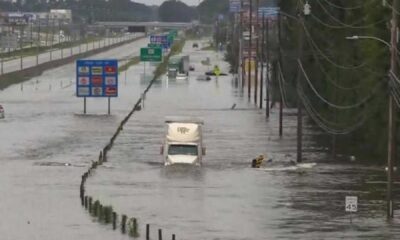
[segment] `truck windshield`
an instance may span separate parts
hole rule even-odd
[[[168,155],[190,155],[197,156],[198,154],[197,146],[193,145],[170,145],[168,151]]]

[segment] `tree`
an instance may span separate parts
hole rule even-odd
[[[204,23],[214,23],[216,19],[219,14],[227,14],[229,10],[229,0],[217,0],[219,1],[213,0],[203,0],[205,1],[201,2],[197,8],[198,13],[200,17],[200,21]]]
[[[175,0],[164,1],[163,3],[159,8],[159,17],[161,21],[168,22],[189,22],[193,20],[196,15],[195,10],[182,2]]]

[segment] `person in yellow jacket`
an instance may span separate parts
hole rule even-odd
[[[252,160],[252,162],[251,167],[254,168],[260,168],[262,163],[263,163],[264,159],[265,159],[264,155],[260,154],[262,155],[260,155],[256,158]]]

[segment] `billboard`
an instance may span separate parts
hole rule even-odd
[[[150,38],[150,43],[153,44],[160,44],[164,47],[162,48],[167,48],[167,49],[171,47],[172,42],[171,41],[171,36],[165,35],[151,35]]]
[[[76,77],[77,75],[76,84],[76,97],[118,97],[118,60],[77,60],[76,65]]]

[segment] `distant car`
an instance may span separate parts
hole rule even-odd
[[[197,78],[197,80],[202,81],[207,81],[211,80],[211,77],[204,75],[199,75]]]
[[[198,48],[198,46],[199,48],[198,43],[193,43],[192,47],[194,48]]]
[[[189,68],[189,71],[195,71],[195,68],[192,64]]]
[[[4,109],[2,105],[0,105],[0,119],[5,118],[5,116]]]

